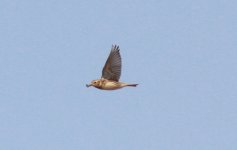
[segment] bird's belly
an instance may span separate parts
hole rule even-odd
[[[117,82],[107,82],[107,83],[103,85],[102,89],[107,90],[114,90],[122,88],[122,86]]]

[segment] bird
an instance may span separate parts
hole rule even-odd
[[[112,45],[112,47],[110,53],[104,66],[102,71],[102,75],[100,79],[92,80],[90,84],[86,84],[87,88],[88,87],[92,86],[98,89],[105,90],[116,90],[125,87],[135,87],[139,84],[132,84],[123,82],[119,82],[119,81],[121,74],[122,61],[121,60],[120,49],[118,45]]]

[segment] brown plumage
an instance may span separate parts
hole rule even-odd
[[[88,87],[93,86],[99,89],[106,90],[114,90],[122,88],[128,86],[135,87],[139,84],[132,84],[121,82],[119,82],[119,81],[121,74],[121,65],[122,67],[121,60],[121,56],[119,50],[119,46],[115,45],[112,45],[111,51],[107,60],[104,66],[102,71],[102,75],[101,79],[93,80],[92,80],[90,84],[86,85]]]

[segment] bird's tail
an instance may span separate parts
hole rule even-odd
[[[127,86],[135,87],[139,84],[127,84]]]

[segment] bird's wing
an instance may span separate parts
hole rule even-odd
[[[110,80],[119,81],[119,80],[121,73],[121,57],[119,51],[119,46],[115,45],[112,45],[111,51],[109,56],[106,62],[102,71],[102,78],[104,78]]]

